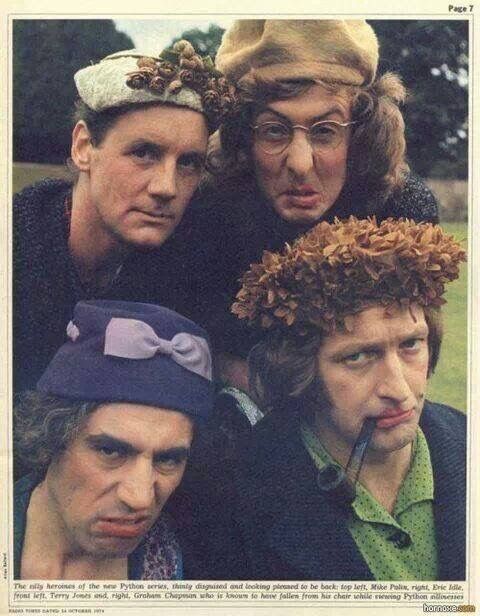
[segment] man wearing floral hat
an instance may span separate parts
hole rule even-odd
[[[168,309],[149,304],[95,300],[79,302],[67,330],[68,341],[58,351],[40,380],[35,391],[25,395],[15,411],[15,453],[31,471],[15,483],[14,574],[15,579],[181,579],[183,574],[182,555],[169,518],[162,509],[182,478],[189,453],[195,424],[206,419],[212,407],[211,356],[205,331],[189,320]]]
[[[231,91],[207,58],[200,58],[188,42],[181,41],[155,58],[135,49],[117,53],[77,72],[75,78],[79,99],[72,137],[71,160],[76,177],[74,184],[57,180],[46,180],[27,188],[15,198],[13,220],[13,282],[14,390],[21,391],[33,387],[64,338],[64,329],[75,303],[81,299],[100,298],[148,301],[154,292],[156,301],[176,309],[181,309],[184,278],[180,253],[175,262],[170,259],[181,249],[168,241],[180,223],[190,200],[199,183],[205,160],[208,137],[233,102]],[[153,268],[152,253],[158,255]]]
[[[236,529],[233,546],[216,561],[215,578],[223,568],[229,577],[242,579],[391,580],[465,580],[466,448],[465,415],[447,406],[426,401],[427,382],[437,363],[442,335],[439,308],[446,283],[456,278],[466,252],[437,225],[389,219],[378,225],[374,219],[359,220],[353,217],[343,222],[321,223],[281,253],[268,253],[246,273],[233,312],[266,330],[265,336],[249,354],[250,381],[265,418],[256,425],[252,439],[235,471],[232,517],[226,518],[225,527]]]

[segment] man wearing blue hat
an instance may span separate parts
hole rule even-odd
[[[180,549],[163,507],[182,479],[190,449],[195,421],[206,419],[212,407],[211,357],[206,333],[193,322],[163,307],[128,302],[86,301],[76,304],[73,320],[67,326],[68,341],[59,350],[38,383],[36,391],[25,395],[16,409],[15,454],[33,470],[15,484],[15,518],[14,541],[16,579],[181,579],[183,570]]]

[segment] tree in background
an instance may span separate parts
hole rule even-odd
[[[129,36],[116,30],[112,20],[13,20],[13,102],[14,108],[13,135],[13,146],[14,160],[34,162],[63,163],[69,154],[74,102],[77,96],[73,78],[75,72],[90,63],[94,63],[112,52],[135,47]]]
[[[425,177],[429,176],[465,178],[467,173],[468,60],[468,20],[394,20],[369,20],[378,35],[381,47],[379,72],[393,71],[400,74],[410,93],[409,101],[403,110],[407,128],[408,156],[413,170]],[[211,23],[207,32],[197,29],[186,31],[174,41],[184,38],[190,41],[202,55],[209,54],[214,58],[224,30]]]
[[[173,39],[171,46],[179,40],[184,39],[188,40],[192,44],[199,55],[204,56],[208,55],[214,60],[219,46],[221,42],[222,36],[225,30],[214,24],[210,24],[208,30],[204,31],[198,28],[193,29],[186,31],[181,35]]]
[[[410,93],[410,99],[404,110],[407,132],[408,156],[413,169],[422,176],[466,178],[467,174],[468,68],[468,20],[401,20],[397,21],[370,21],[380,39],[380,72],[391,70],[399,73]]]
[[[375,20],[370,22],[377,33],[381,46],[380,72],[391,70],[400,73],[411,95],[404,111],[407,128],[408,155],[412,168],[422,176],[465,178],[467,173],[468,63],[468,20]],[[14,157],[16,161],[63,162],[68,153],[75,88],[72,77],[76,70],[117,50],[135,46],[128,36],[115,30],[111,20],[15,20],[13,44],[14,56]],[[215,56],[224,30],[215,24],[210,24],[207,31],[190,29],[171,42],[184,38],[192,42],[201,55]]]

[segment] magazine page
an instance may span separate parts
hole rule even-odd
[[[53,0],[38,3],[8,0],[2,6],[2,197],[0,272],[1,317],[0,436],[1,525],[0,614],[180,614],[263,614],[475,612],[479,607],[479,429],[475,406],[480,397],[479,353],[478,176],[474,160],[478,143],[478,4],[407,1],[394,7],[374,0],[323,5],[305,0],[298,6],[270,2],[177,4],[89,2],[74,8]]]

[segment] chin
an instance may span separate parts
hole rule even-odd
[[[372,450],[385,453],[392,453],[400,450],[412,444],[416,436],[416,425],[413,429],[405,430],[400,434],[383,435],[374,439],[370,446]]]
[[[121,540],[117,538],[107,538],[99,542],[95,542],[95,545],[85,551],[95,558],[103,559],[126,558],[134,551],[143,539],[145,537],[143,536],[134,540],[128,539]]]
[[[292,207],[286,208],[274,205],[273,207],[278,215],[287,222],[300,225],[308,225],[312,226],[317,223],[320,222],[331,206],[325,206],[321,205],[311,209],[291,208]]]
[[[125,239],[126,245],[133,247],[138,250],[147,252],[152,251],[162,246],[171,236],[173,231],[161,235],[157,235],[147,234],[140,236]]]

